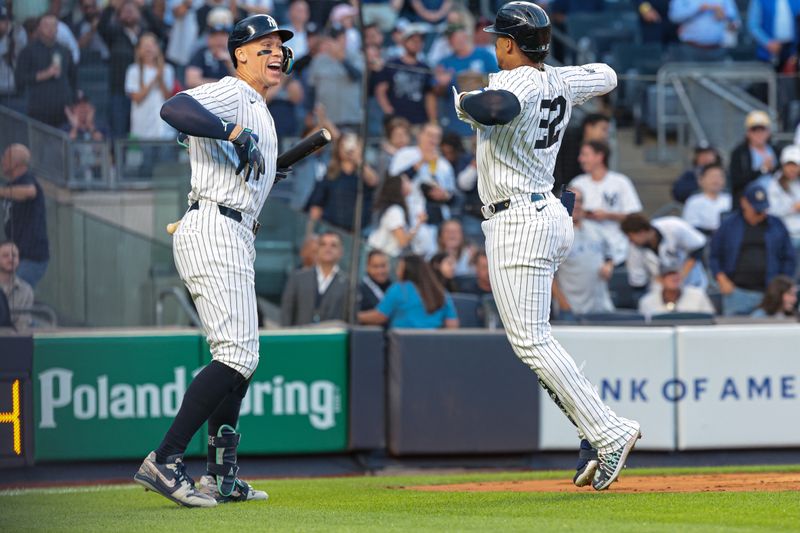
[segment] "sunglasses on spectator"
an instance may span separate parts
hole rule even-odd
[[[753,126],[749,128],[749,131],[766,131],[767,129],[767,127],[766,126],[758,125],[757,126]]]

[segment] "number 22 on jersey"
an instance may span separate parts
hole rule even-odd
[[[535,149],[547,149],[559,140],[561,130],[556,130],[563,120],[567,107],[566,99],[561,95],[554,99],[543,99],[540,106],[543,116],[539,123],[539,129],[543,130],[543,136],[538,138],[534,146]]]

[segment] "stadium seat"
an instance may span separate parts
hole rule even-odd
[[[616,267],[608,283],[610,295],[616,309],[637,309],[638,305],[638,296],[633,288],[629,285],[627,269],[624,267]]]
[[[710,325],[714,324],[714,315],[708,313],[694,312],[668,312],[650,316],[651,323],[662,325]]]
[[[629,45],[641,42],[638,14],[634,10],[598,13],[572,13],[567,16],[566,25],[568,35],[577,41],[587,37],[594,43],[593,49],[599,58],[608,52],[613,44],[625,41]]]
[[[452,293],[451,297],[457,312],[460,324],[460,327],[471,328],[475,328],[484,327],[479,315],[482,305],[480,297],[472,294],[458,293]]]
[[[628,312],[618,311],[616,312],[603,312],[582,314],[578,317],[581,324],[588,325],[646,325],[646,319],[644,315],[634,312]]]
[[[490,329],[504,328],[494,297],[490,294],[488,295],[484,295],[481,300],[482,304],[482,312],[483,324]]]
[[[289,242],[255,240],[256,257],[254,265],[255,275],[255,286],[256,294],[272,300],[279,299],[284,287],[290,270],[294,263],[295,254],[293,244]]]

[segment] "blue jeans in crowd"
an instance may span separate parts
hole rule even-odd
[[[130,99],[124,94],[111,94],[109,102],[110,109],[109,113],[110,122],[113,138],[125,138],[128,136],[131,107]]]
[[[42,261],[38,262],[24,259],[20,261],[16,274],[16,276],[25,281],[34,289],[46,272],[49,260]]]
[[[742,289],[736,287],[732,293],[722,296],[722,310],[724,316],[749,315],[759,306],[763,298],[763,292]]]

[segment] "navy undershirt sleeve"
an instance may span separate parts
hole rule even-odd
[[[184,93],[179,93],[168,100],[163,104],[160,114],[162,119],[175,129],[191,136],[227,140],[237,124],[226,122],[209,111],[205,107],[192,97]]]

